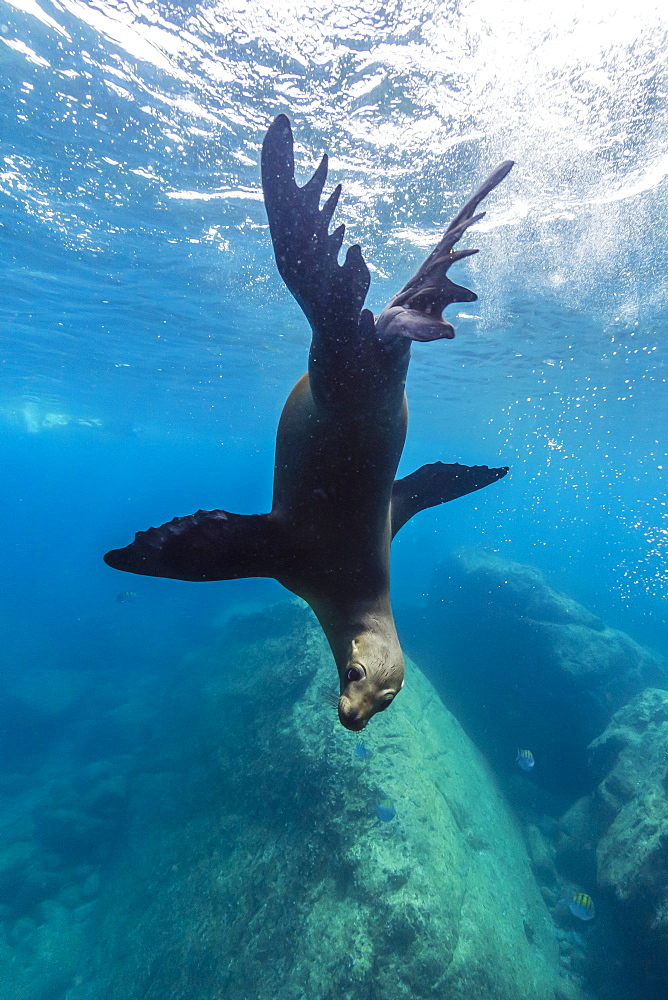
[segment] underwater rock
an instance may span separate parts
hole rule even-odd
[[[63,859],[73,861],[98,857],[105,830],[103,822],[76,809],[41,809],[35,813],[35,838],[46,849],[60,855]]]
[[[667,663],[622,632],[608,627],[575,601],[553,590],[537,569],[479,551],[464,550],[436,569],[430,592],[430,634],[412,644],[447,704],[498,770],[509,770],[520,748],[531,749],[536,763],[528,780],[573,798],[591,790],[601,778],[589,770],[587,745],[602,732],[614,711],[645,687],[668,681]]]
[[[46,857],[32,840],[12,840],[11,821],[8,830],[3,829],[0,838],[0,982],[0,1000],[60,1000],[75,976],[78,955],[82,947],[83,927],[68,919],[67,909],[50,900],[57,895],[66,895],[64,872],[49,870]],[[5,813],[1,820],[9,819]]]
[[[0,799],[0,1000],[63,1000],[76,979],[80,955],[89,953],[95,932],[93,920],[96,899],[100,886],[100,862],[113,849],[125,800],[127,775],[131,762],[122,755],[81,766],[74,753],[64,758],[52,757],[45,774],[38,775],[19,792]]]
[[[88,694],[93,684],[89,673],[81,671],[27,667],[24,669],[3,675],[2,684],[2,697],[13,700],[15,711],[23,711],[38,720],[42,724],[49,722],[70,711]]]
[[[60,1000],[68,995],[68,987],[77,981],[77,957],[82,948],[82,926],[66,919],[59,908],[54,908],[41,923],[27,916],[16,921],[7,935],[0,935],[0,966],[4,972],[0,980],[0,1000]]]
[[[525,829],[525,836],[528,853],[532,869],[541,885],[555,886],[558,882],[558,877],[555,865],[554,849],[548,838],[543,835],[536,825],[528,824]]]
[[[87,766],[69,780],[54,780],[47,787],[42,797],[33,810],[33,836],[43,849],[56,855],[63,865],[80,865],[87,862],[96,862],[105,858],[118,828],[125,805],[127,791],[126,774],[129,764],[126,755],[119,755],[114,758],[96,762]]]
[[[592,750],[609,758],[611,747],[616,759],[608,775],[600,785],[596,794],[600,809],[608,818],[607,828],[599,840],[597,851],[598,886],[611,892],[625,922],[637,931],[637,941],[646,949],[645,966],[651,970],[658,989],[668,981],[668,785],[668,690],[648,689],[616,713],[605,732],[592,743]]]
[[[560,818],[556,844],[557,864],[560,872],[571,880],[574,884],[587,885],[594,885],[596,881],[596,849],[599,838],[606,824],[600,804],[595,795],[582,796]]]
[[[294,601],[231,624],[215,648],[191,653],[178,681],[157,709],[155,744],[130,784],[122,852],[111,860],[98,897],[96,952],[80,986],[69,989],[68,1000],[96,997],[154,1000],[418,1000],[446,997],[450,1000],[553,1000],[557,997],[582,1000],[577,986],[560,967],[557,935],[531,870],[521,834],[484,760],[418,669],[409,662],[406,685],[390,713],[375,717],[362,738],[370,754],[356,753],[358,737],[342,729],[326,697],[331,681],[331,654],[312,614]],[[395,815],[383,823],[376,810],[391,798]]]
[[[20,775],[25,781],[26,775],[38,768],[64,734],[79,710],[93,683],[88,673],[73,671],[44,669],[20,663],[16,669],[0,672],[0,702],[3,707],[3,716],[0,728],[0,758],[10,783],[7,789],[20,791]],[[30,787],[30,781],[24,787]]]
[[[45,899],[55,895],[61,888],[62,882],[57,873],[45,870],[44,864],[34,843],[28,839],[0,844],[0,903],[7,908],[8,914],[12,917],[23,916],[31,913]]]

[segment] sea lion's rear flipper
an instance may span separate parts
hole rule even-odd
[[[219,510],[207,511],[200,510],[193,515],[178,517],[167,523],[137,533],[133,542],[124,548],[110,551],[104,557],[105,562],[113,568],[144,575],[199,582],[258,576],[274,576],[279,570],[281,548],[278,528],[268,515],[240,515]]]
[[[358,245],[350,246],[342,266],[337,262],[346,227],[342,224],[330,235],[329,226],[341,192],[341,184],[336,187],[320,210],[320,200],[327,175],[328,159],[326,153],[311,178],[302,188],[295,184],[293,138],[289,119],[284,115],[279,115],[267,131],[262,148],[262,177],[265,205],[279,273],[304,312],[314,332],[325,334],[330,331],[338,338],[346,338],[357,333],[360,323],[361,312],[370,281],[369,272]],[[372,324],[370,312],[366,320]]]
[[[485,487],[505,476],[509,467],[491,468],[484,466],[469,467],[459,464],[447,464],[437,462],[422,466],[414,472],[393,484],[391,504],[392,532],[393,537],[412,516],[420,511],[455,499]]]
[[[400,336],[410,340],[423,342],[454,337],[454,328],[441,315],[444,308],[453,302],[473,302],[478,296],[468,288],[454,284],[447,276],[448,269],[456,261],[477,253],[476,249],[454,251],[453,248],[470,226],[482,219],[485,213],[474,214],[477,206],[506,176],[514,165],[512,161],[503,161],[476,191],[450,224],[439,243],[410,280],[388,304],[376,321],[376,331],[381,338]]]

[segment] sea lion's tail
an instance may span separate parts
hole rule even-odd
[[[160,526],[136,533],[134,541],[125,547],[108,552],[104,557],[105,562],[113,568],[138,574],[197,582],[259,576],[272,577],[280,573],[282,566],[281,553],[282,549],[280,529],[270,515],[240,515],[220,510],[206,511],[201,510],[192,515],[176,518]]]
[[[485,466],[467,466],[456,463],[450,464],[435,462],[421,467],[414,472],[393,484],[391,504],[391,525],[393,537],[412,516],[420,511],[452,500],[478,490],[504,477],[509,471],[508,467],[492,468]]]
[[[440,241],[412,278],[388,304],[376,321],[376,331],[381,338],[400,336],[410,340],[423,342],[454,337],[454,328],[441,315],[444,308],[453,302],[473,302],[478,296],[468,288],[453,283],[447,276],[448,269],[456,261],[477,253],[477,249],[452,250],[469,227],[484,217],[484,212],[476,214],[478,205],[507,175],[514,165],[513,161],[503,161],[476,191],[452,221]]]

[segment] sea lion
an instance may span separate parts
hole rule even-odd
[[[220,510],[202,511],[136,534],[132,544],[104,555],[108,566],[136,573],[198,582],[256,576],[273,577],[311,605],[323,628],[335,658],[340,681],[339,720],[348,730],[361,731],[374,713],[386,709],[403,685],[404,661],[390,605],[390,546],[393,536],[416,512],[475,491],[504,476],[509,469],[433,463],[400,480],[394,479],[406,436],[407,407],[404,389],[412,342],[454,337],[453,327],[441,318],[442,309],[450,303],[475,301],[476,294],[451,282],[446,273],[452,262],[477,252],[452,250],[468,227],[483,217],[475,212],[479,202],[510,172],[512,161],[502,163],[459,212],[432,253],[376,320],[363,304],[371,280],[359,246],[349,247],[342,265],[337,262],[344,235],[343,224],[330,234],[329,227],[341,190],[340,184],[319,208],[328,169],[326,155],[303,188],[295,183],[292,131],[287,116],[279,115],[268,129],[262,149],[262,178],[265,203],[279,273],[311,324],[312,338],[307,371],[288,396],[278,425],[272,510],[266,515],[240,515]]]

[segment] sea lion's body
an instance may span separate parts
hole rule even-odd
[[[337,262],[344,228],[328,233],[340,188],[319,208],[327,167],[326,156],[305,187],[295,185],[292,136],[288,119],[280,115],[269,128],[263,148],[262,169],[265,200],[279,272],[310,322],[313,336],[308,369],[289,395],[278,425],[272,510],[266,515],[239,515],[221,511],[203,511],[136,534],[133,544],[106,554],[108,565],[133,572],[197,581],[230,579],[247,576],[271,576],[312,605],[335,656],[340,681],[339,716],[346,728],[361,730],[373,714],[387,707],[403,684],[404,663],[390,605],[390,547],[393,536],[414,513],[481,488],[502,477],[508,470],[433,463],[396,482],[395,475],[406,437],[407,409],[404,389],[411,342],[453,337],[455,331],[440,317],[443,307],[453,301],[472,301],[477,296],[446,278],[449,264],[476,251],[452,251],[463,232],[481,216],[473,215],[478,204],[508,172],[512,164],[502,164],[461,210],[432,254],[376,320],[363,305],[370,278],[359,247],[350,247],[342,266]]]
[[[328,411],[314,400],[308,374],[298,381],[286,402],[277,430],[273,505],[271,514],[296,560],[277,580],[310,603],[329,641],[343,682],[339,708],[340,720],[350,729],[362,729],[381,695],[384,709],[403,684],[403,660],[390,605],[391,498],[393,485],[406,434],[407,408],[404,395],[396,413],[375,413],[353,398],[348,405]],[[363,672],[355,681],[358,696],[354,705],[346,695],[346,676],[352,670]]]
[[[390,504],[393,483],[406,436],[407,412],[405,397],[397,414],[381,419],[354,399],[342,412],[324,414],[313,399],[308,373],[299,380],[287,399],[277,430],[272,516],[278,517],[301,555],[297,578],[280,581],[309,601],[372,600],[388,592],[391,533]]]

